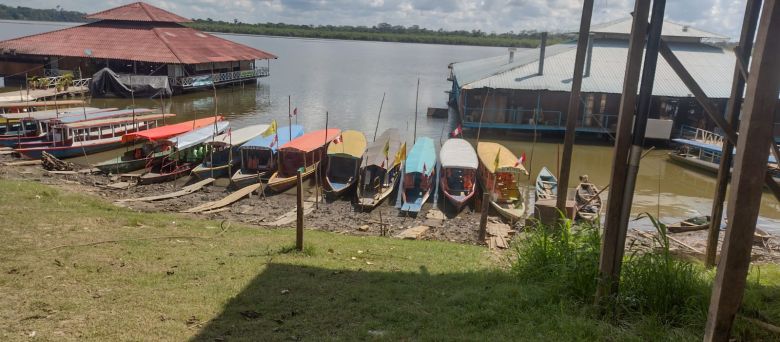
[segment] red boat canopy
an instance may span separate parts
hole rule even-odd
[[[307,133],[302,136],[292,140],[280,147],[280,150],[289,149],[294,149],[303,152],[309,152],[326,145],[340,134],[341,130],[333,128],[335,129],[328,129],[326,134],[326,130],[319,130]]]
[[[213,125],[215,121],[220,121],[224,118],[221,116],[215,116],[217,117],[212,117],[188,121],[176,124],[168,125],[151,129],[133,133],[126,134],[122,136],[122,142],[127,143],[143,139],[151,141],[166,139],[209,125]]]

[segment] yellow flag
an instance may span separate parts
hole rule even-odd
[[[267,137],[277,133],[277,124],[276,120],[273,120],[270,126],[262,135],[265,137]]]
[[[406,143],[403,143],[396,154],[394,164],[399,164],[405,160],[406,158]]]
[[[386,159],[389,158],[390,142],[389,138],[387,141],[386,139],[386,143],[384,146],[383,152]]]
[[[500,148],[497,152],[496,157],[494,161],[494,172],[499,168],[500,158]]]

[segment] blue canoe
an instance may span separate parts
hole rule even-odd
[[[276,156],[278,148],[291,140],[290,138],[295,139],[304,134],[304,128],[299,125],[277,127],[277,135],[258,136],[244,144],[239,148],[241,161],[241,167],[231,178],[231,182],[234,187],[241,188],[259,181],[258,177],[267,176],[267,172],[274,172],[277,168],[277,160]]]
[[[429,197],[436,182],[436,176],[435,174],[437,159],[434,142],[431,138],[421,137],[416,142],[409,153],[405,163],[404,177],[402,181],[402,201],[401,211],[416,213],[420,211],[423,205]]]

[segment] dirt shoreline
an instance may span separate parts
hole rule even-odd
[[[197,217],[238,222],[269,229],[276,229],[268,224],[277,220],[281,216],[295,210],[296,198],[294,189],[281,194],[254,194],[213,213],[203,214],[181,214],[180,212],[205,203],[222,199],[231,192],[227,187],[227,180],[222,179],[193,193],[181,197],[151,202],[117,202],[121,200],[165,194],[179,190],[187,183],[187,178],[167,183],[147,185],[136,185],[123,189],[110,189],[107,185],[118,182],[118,178],[96,174],[52,174],[38,166],[0,166],[0,177],[8,179],[29,180],[59,187],[67,190],[94,194],[118,205],[143,212],[168,212]],[[305,226],[310,229],[362,236],[393,236],[409,228],[424,225],[430,227],[419,239],[446,241],[476,245],[486,245],[479,238],[478,230],[480,215],[473,206],[467,207],[456,215],[450,206],[444,206],[445,198],[439,198],[438,210],[431,204],[426,205],[417,217],[403,216],[394,205],[395,199],[394,195],[370,212],[359,212],[348,197],[336,199],[321,200],[312,212],[305,216]],[[706,248],[707,231],[672,234],[675,241],[670,242],[674,253],[698,259]],[[753,261],[763,263],[780,263],[780,238],[774,236],[766,242],[754,244]],[[646,250],[654,247],[653,233],[630,229],[627,240],[627,246]],[[311,203],[315,202],[315,188],[312,180],[305,182],[304,198]],[[510,229],[521,234],[523,225],[517,222]],[[0,156],[0,164],[15,160],[6,156]],[[491,215],[491,222],[499,222],[499,218]],[[284,228],[294,226],[294,222],[279,227]],[[387,230],[382,229],[381,221]]]

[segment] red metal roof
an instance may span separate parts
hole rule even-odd
[[[280,150],[295,149],[304,152],[309,152],[326,145],[341,133],[340,129],[333,128],[326,130],[319,130],[305,134],[288,142],[280,147]]]
[[[193,21],[175,14],[143,2],[136,2],[91,14],[85,16],[86,19],[117,20],[130,21],[145,21],[168,22],[174,22],[179,23]]]
[[[129,133],[122,136],[122,142],[134,142],[132,141],[143,139],[151,141],[156,141],[173,137],[205,126],[214,124],[215,121],[221,121],[223,116],[217,116],[215,117],[211,117],[188,121],[176,124],[167,125],[133,133]]]
[[[9,53],[51,56],[85,57],[177,64],[189,64],[277,58],[275,55],[221,38],[176,23],[105,20],[74,27],[0,42],[0,53]]]

